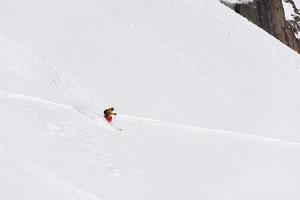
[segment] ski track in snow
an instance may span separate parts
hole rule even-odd
[[[243,133],[223,130],[206,128],[196,127],[189,126],[170,122],[147,118],[131,116],[132,115],[123,115],[118,115],[118,119],[122,121],[135,122],[140,122],[152,125],[164,127],[174,128],[190,132],[197,133],[213,135],[220,136],[238,137],[256,141],[276,144],[288,146],[293,147],[300,148],[300,143],[296,142],[288,141],[270,137],[259,136]],[[114,128],[108,125],[106,126],[100,124],[97,120],[101,119],[87,112],[82,111],[72,107],[73,106],[58,103],[50,101],[45,99],[19,94],[3,92],[0,91],[0,98],[17,98],[40,103],[45,104],[49,104],[54,106],[58,106],[64,109],[70,109],[75,111],[84,117],[88,120],[104,128],[109,130],[116,131]]]
[[[36,97],[20,94],[13,93],[9,93],[0,91],[0,97],[12,98],[16,98],[32,101],[41,103],[46,104],[48,104],[60,107],[66,109],[72,109],[72,106],[67,105],[58,103],[44,99]]]
[[[262,136],[258,136],[245,133],[236,132],[216,129],[205,128],[197,127],[193,127],[175,123],[157,120],[148,118],[138,117],[127,115],[118,115],[120,120],[126,121],[137,122],[141,122],[157,126],[176,128],[190,132],[214,135],[224,135],[232,137],[239,137],[262,142],[271,143],[289,146],[293,147],[300,148],[300,143],[296,142],[288,141],[270,137]],[[83,111],[72,106],[58,103],[41,98],[19,94],[3,92],[0,91],[0,97],[4,96],[8,98],[19,98],[52,105],[57,106],[66,109],[72,109],[79,113],[83,116],[88,120],[99,125],[104,128],[115,131],[117,130],[109,125],[105,126],[98,123],[99,118],[94,114],[90,112]],[[53,83],[57,89],[61,89],[60,87],[63,83],[62,77],[55,70],[54,66],[36,56],[28,50],[1,36],[0,35],[0,40],[5,42],[18,51],[23,54],[40,64],[48,67],[48,71],[50,76],[52,77]],[[186,60],[185,55],[181,52],[171,47],[153,35],[146,32],[142,29],[134,25],[130,25],[130,28],[146,38],[155,42],[159,46],[164,49],[169,53],[176,57],[181,63],[187,65],[190,73],[195,74],[195,66]],[[214,83],[210,83],[207,79],[203,78],[201,80],[205,82],[211,87],[216,87]]]
[[[256,141],[269,143],[288,146],[293,147],[300,148],[300,143],[296,142],[288,141],[270,137],[252,135],[245,133],[236,132],[223,130],[207,128],[196,127],[188,126],[180,124],[169,122],[158,120],[148,118],[129,116],[131,115],[118,115],[119,117],[118,119],[122,121],[135,122],[141,122],[153,125],[165,127],[175,128],[190,132],[205,134],[220,136],[238,137]]]
[[[62,180],[57,177],[52,173],[34,165],[33,164],[22,159],[2,146],[0,144],[0,155],[2,154],[3,155],[14,162],[23,169],[28,172],[34,176],[43,179],[41,180],[46,180],[46,182],[57,187],[60,190],[69,195],[70,195],[71,199],[82,200],[100,200],[100,199],[80,189],[79,189],[72,185]]]
[[[30,96],[22,94],[10,93],[0,91],[0,98],[12,98],[23,99],[23,100],[35,102],[43,104],[47,104],[60,107],[64,109],[69,109],[74,111],[80,114],[86,119],[90,121],[91,122],[95,123],[100,126],[107,129],[112,130],[116,130],[111,127],[112,126],[106,125],[108,126],[103,126],[99,123],[96,122],[99,120],[101,120],[97,118],[98,117],[91,114],[77,109],[69,105],[58,103],[41,98],[37,97]]]

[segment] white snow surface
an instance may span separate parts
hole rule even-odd
[[[295,14],[292,4],[288,3],[283,0],[282,0],[283,8],[284,6],[285,19],[288,20],[294,20],[293,16],[295,15]]]
[[[252,0],[219,0],[222,2],[233,4],[246,4],[254,1]]]
[[[300,60],[299,55],[216,0],[154,0],[150,1],[122,0],[99,1],[89,0],[40,0],[3,0],[0,10],[0,200],[68,200],[166,199],[263,200],[299,199],[300,191],[300,123]],[[109,105],[114,105],[118,113],[113,125],[124,130],[118,131],[103,120],[102,111]]]
[[[297,8],[300,8],[300,0],[294,0],[295,5],[296,3]]]

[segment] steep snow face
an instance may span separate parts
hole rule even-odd
[[[0,114],[1,124],[0,171],[1,199],[22,199],[26,200],[55,199],[61,200],[70,199],[74,200],[121,199],[195,199],[199,198],[212,199],[264,199],[268,197],[275,199],[287,198],[292,199],[298,195],[299,182],[299,144],[286,143],[270,139],[209,130],[194,129],[158,121],[127,116],[120,117],[116,124],[124,128],[124,132],[109,131],[100,126],[102,120],[95,121],[89,120],[72,109],[40,100],[35,100],[13,95],[0,95]]]
[[[299,125],[299,113],[294,110],[299,108],[298,76],[299,58],[270,36],[229,10],[217,1],[153,1],[149,2],[121,1],[86,2],[77,1],[68,7],[69,1],[52,1],[38,2],[31,0],[25,4],[17,1],[6,1],[1,9],[1,17],[5,23],[0,28],[3,35],[23,46],[27,47],[53,63],[57,63],[80,80],[88,87],[94,90],[101,99],[106,98],[105,105],[116,105],[121,112],[195,126],[236,131],[275,137],[298,139]]]
[[[29,0],[22,2],[15,0],[5,0],[0,8],[0,30],[2,37],[0,41],[0,129],[0,199],[59,199],[203,199],[294,199],[299,196],[300,176],[299,170],[300,138],[300,100],[299,59],[298,55],[218,2],[210,0],[185,0],[123,1],[119,0],[107,1]],[[100,112],[109,105],[116,105],[118,113],[114,126],[123,128],[124,132],[118,132],[104,122]]]

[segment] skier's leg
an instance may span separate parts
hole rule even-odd
[[[107,118],[107,122],[110,124],[112,124],[112,116],[108,116]]]

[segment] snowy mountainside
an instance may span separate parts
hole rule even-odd
[[[82,82],[85,86],[93,90],[110,105],[120,105],[119,111],[136,115],[196,126],[233,131],[295,139],[299,131],[297,106],[300,98],[298,94],[299,58],[261,30],[232,12],[217,1],[200,1],[188,0],[139,2],[132,0],[124,2],[116,0],[99,2],[93,1],[79,1],[69,6],[68,1],[60,1],[61,6],[57,7],[57,1],[38,2],[29,0],[25,4],[14,1],[5,1],[1,17],[4,21],[0,29],[5,37],[36,53],[40,57],[45,58],[52,63],[58,63],[59,66]],[[213,16],[211,10],[217,10]],[[16,19],[20,16],[22,23]],[[30,12],[33,8],[37,12]],[[169,113],[181,113],[175,115]]]
[[[14,0],[4,1],[1,9],[0,70],[0,118],[1,122],[0,143],[0,180],[0,199],[62,199],[217,199],[296,199],[299,195],[300,174],[298,157],[300,153],[299,118],[300,61],[298,55],[218,2],[209,0],[169,1],[76,1],[71,4],[66,0],[39,1],[29,0],[25,3]],[[101,111],[109,105],[115,105],[119,114],[114,122],[114,126],[123,128],[122,132],[117,131],[105,123]]]

